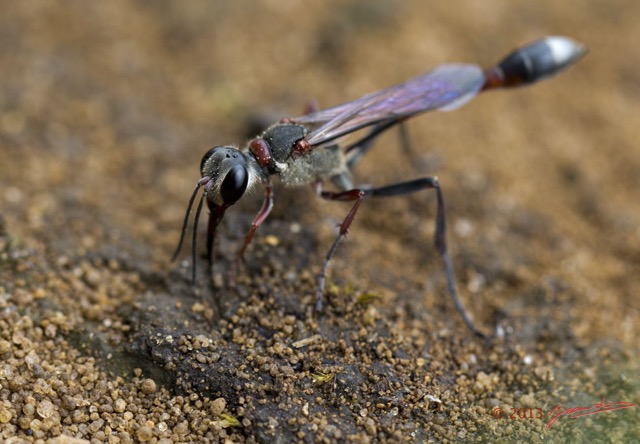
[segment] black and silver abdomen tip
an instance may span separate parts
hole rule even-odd
[[[570,38],[561,36],[551,36],[542,40],[543,44],[547,47],[551,55],[551,58],[555,67],[555,72],[574,63],[582,57],[586,52],[586,47],[578,42]]]
[[[571,38],[560,36],[551,36],[534,42],[516,50],[504,59],[495,67],[486,72],[487,82],[484,89],[489,89],[498,87],[519,86],[533,83],[554,75],[578,61],[586,52],[586,48],[581,44]]]

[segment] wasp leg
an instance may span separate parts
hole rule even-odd
[[[448,290],[454,304],[470,331],[475,335],[481,337],[485,337],[475,326],[470,316],[464,307],[458,295],[452,263],[448,250],[446,236],[446,222],[444,198],[437,177],[426,177],[419,179],[381,187],[356,189],[336,193],[321,191],[320,195],[323,199],[346,201],[356,201],[340,227],[340,231],[326,257],[321,273],[318,277],[318,292],[316,304],[316,309],[320,310],[322,306],[323,295],[327,269],[330,261],[334,254],[337,247],[345,235],[361,203],[366,195],[385,197],[404,195],[427,189],[435,189],[437,194],[437,209],[436,218],[435,245],[443,260],[447,278]]]
[[[255,233],[259,227],[269,215],[273,207],[273,196],[271,182],[264,183],[265,191],[265,195],[262,206],[255,218],[250,229],[246,235],[242,244],[237,253],[235,261],[229,271],[229,284],[233,287],[235,284],[235,280],[236,274],[241,262],[244,260],[244,254],[249,244],[250,244]]]

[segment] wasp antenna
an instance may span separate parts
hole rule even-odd
[[[197,231],[199,220],[200,215],[202,210],[204,201],[207,193],[203,193],[201,197],[195,214],[194,221],[192,239],[192,285],[195,285],[196,275],[197,238]]]
[[[196,197],[197,193],[201,186],[207,183],[200,180],[197,184],[193,192],[189,201],[188,205],[184,219],[179,242],[175,252],[174,253],[171,260],[172,262],[175,261],[182,247],[188,224],[188,221],[192,207]]]

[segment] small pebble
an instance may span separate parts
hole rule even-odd
[[[9,352],[11,349],[11,343],[5,340],[0,340],[0,354],[3,354]]]
[[[53,403],[48,399],[45,399],[39,403],[36,410],[39,416],[44,419],[45,418],[50,418],[53,413],[55,409],[55,407]]]
[[[5,424],[11,421],[13,415],[12,415],[11,411],[4,407],[4,406],[1,402],[0,405],[0,423]]]
[[[127,403],[123,399],[119,398],[120,399],[116,399],[114,403],[114,411],[118,413],[121,413],[125,411]]]
[[[137,438],[141,441],[144,442],[151,440],[153,437],[153,431],[151,427],[145,426],[141,426],[136,433]]]
[[[152,394],[156,392],[157,387],[155,381],[152,379],[148,378],[144,380],[143,380],[140,388],[143,393],[148,394]]]
[[[211,415],[214,417],[219,417],[223,412],[226,407],[226,400],[223,398],[217,398],[211,402],[210,411]]]

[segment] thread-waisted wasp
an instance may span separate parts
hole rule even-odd
[[[457,309],[474,335],[482,336],[463,307],[457,292],[452,263],[447,247],[444,196],[437,177],[425,177],[379,187],[353,186],[351,170],[380,134],[417,114],[432,110],[449,111],[461,106],[483,91],[530,84],[555,74],[579,60],[585,52],[582,45],[567,37],[547,37],[516,50],[496,65],[484,71],[476,65],[460,64],[447,64],[407,81],[364,96],[356,100],[324,110],[314,111],[300,117],[286,118],[268,128],[259,136],[249,141],[242,150],[229,146],[215,146],[204,155],[200,167],[202,177],[198,182],[188,204],[179,242],[173,260],[179,254],[186,232],[190,213],[200,188],[204,190],[197,205],[194,222],[192,245],[192,281],[195,282],[197,226],[205,199],[209,209],[207,255],[211,268],[216,230],[227,209],[234,204],[249,190],[260,183],[265,189],[264,201],[238,251],[235,264],[236,269],[256,231],[269,214],[273,206],[271,176],[278,176],[285,185],[292,186],[311,184],[322,199],[354,202],[339,228],[339,233],[329,250],[317,279],[316,310],[322,309],[327,270],[338,246],[346,234],[364,198],[402,195],[433,188],[437,196],[435,246],[443,259],[449,292]],[[359,139],[343,148],[337,139],[367,127],[371,129]],[[338,191],[325,191],[322,184],[331,181]]]

